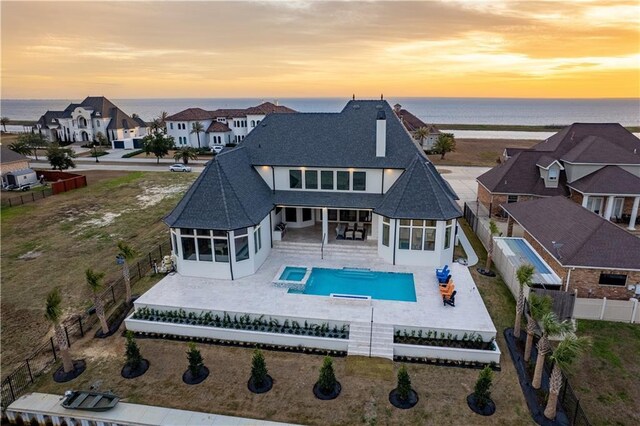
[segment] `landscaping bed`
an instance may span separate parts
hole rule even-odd
[[[394,334],[394,343],[399,344],[404,344],[425,346],[444,347],[465,349],[486,350],[491,351],[496,349],[495,338],[485,342],[481,335],[474,333],[464,333],[460,339],[457,334],[447,333],[439,333],[436,331],[429,331],[425,334],[420,330],[416,331],[412,330],[410,334],[407,330],[402,331],[396,330]]]
[[[263,314],[258,319],[247,314],[236,315],[232,316],[225,312],[221,315],[203,311],[198,314],[182,310],[164,311],[144,307],[136,310],[130,319],[158,322],[220,328],[270,333],[277,333],[302,336],[343,339],[348,339],[349,335],[348,325],[344,324],[339,328],[336,324],[332,327],[326,322],[318,324],[305,321],[301,325],[299,321],[285,319],[282,323],[276,318],[266,318]]]

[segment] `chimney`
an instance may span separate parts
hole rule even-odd
[[[376,125],[376,157],[386,157],[386,116],[384,110],[380,110],[377,114]]]

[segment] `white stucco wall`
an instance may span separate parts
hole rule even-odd
[[[302,188],[296,189],[290,188],[289,175],[289,170],[300,170],[300,167],[274,167],[275,181],[275,190],[306,191],[325,191],[364,193],[382,193],[382,176],[383,170],[377,169],[338,168],[332,169],[309,167],[302,171]],[[352,185],[352,177],[350,180],[350,190],[325,190],[321,189],[321,174],[318,172],[318,189],[305,189],[305,170],[312,170],[325,171],[330,170],[334,172],[334,188],[337,188],[337,171],[366,172],[366,191],[354,191],[351,189]],[[396,178],[393,173],[389,173],[389,177],[395,182]],[[387,186],[387,176],[385,176],[385,186]]]

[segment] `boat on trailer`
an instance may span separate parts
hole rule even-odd
[[[106,411],[111,409],[116,406],[120,398],[110,392],[105,393],[90,391],[82,391],[70,390],[65,392],[65,394],[61,404],[65,409],[75,409],[89,411]]]

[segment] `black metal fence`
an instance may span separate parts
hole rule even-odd
[[[583,410],[579,400],[575,394],[566,377],[559,395],[559,400],[566,413],[571,425],[584,426],[590,426],[591,424]]]
[[[24,393],[31,384],[53,364],[57,361],[59,349],[52,338],[35,349],[29,357],[3,379],[0,385],[1,401],[1,406],[3,410]],[[80,339],[98,323],[98,317],[91,310],[72,316],[62,323],[70,348],[73,342]],[[130,266],[130,281],[132,285],[153,270],[155,262],[159,262],[164,255],[170,254],[170,242],[168,241],[158,246],[136,263]],[[126,298],[126,289],[124,278],[120,277],[108,286],[101,295],[105,305],[105,311],[108,312]]]
[[[34,202],[45,198],[54,195],[51,188],[47,187],[39,190],[34,190],[28,193],[23,194],[18,196],[3,198],[1,201],[1,205],[5,207],[12,207]]]
[[[467,222],[470,226],[474,232],[477,232],[477,228],[478,220],[477,215],[467,203],[465,201],[464,206],[464,217]]]

